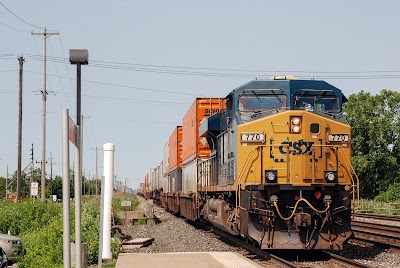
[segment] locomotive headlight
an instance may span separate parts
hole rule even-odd
[[[270,181],[272,181],[276,179],[276,177],[274,173],[270,172],[267,174],[267,179]]]
[[[299,133],[300,131],[300,126],[296,125],[294,127],[293,125],[292,132],[295,133]]]
[[[326,177],[327,179],[327,181],[333,182],[335,179],[335,175],[332,173],[328,173]]]
[[[297,134],[301,133],[301,126],[302,118],[298,116],[295,116],[290,118],[291,124],[291,133],[293,134]]]
[[[276,183],[277,181],[277,170],[265,170],[265,178],[268,183]]]
[[[301,119],[298,117],[293,117],[292,120],[292,124],[295,125],[299,125],[301,123]]]
[[[332,183],[336,182],[337,178],[337,174],[336,171],[326,171],[324,172],[325,174],[325,181],[328,183]]]

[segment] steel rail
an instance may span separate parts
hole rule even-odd
[[[353,227],[357,227],[369,229],[379,231],[385,232],[389,232],[396,233],[396,234],[400,233],[400,226],[389,225],[385,224],[376,223],[368,222],[354,220],[351,222],[351,226]]]
[[[326,251],[322,251],[328,254],[333,260],[334,261],[341,263],[346,265],[346,267],[350,267],[367,268],[371,268],[374,266],[371,266],[357,262],[357,261],[343,257],[339,255]],[[349,266],[350,265],[352,266]]]
[[[231,235],[225,232],[210,226],[202,224],[201,223],[188,220],[188,222],[194,226],[194,227],[208,231],[210,231],[219,237],[232,243],[240,247],[245,249],[251,253],[256,255],[260,258],[271,262],[281,267],[296,268],[300,267],[293,263],[263,250],[250,244],[243,240],[237,237]]]
[[[396,221],[396,222],[400,221],[400,216],[392,215],[381,215],[369,213],[352,213],[353,218],[354,217],[357,217],[368,218],[381,220]]]

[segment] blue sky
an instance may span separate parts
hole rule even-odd
[[[50,93],[47,102],[47,159],[53,154],[53,171],[55,175],[61,174],[61,109],[68,108],[74,120],[76,115],[76,67],[68,64],[69,48],[89,49],[89,65],[82,68],[82,112],[84,116],[84,169],[87,175],[95,173],[95,148],[110,142],[116,145],[115,172],[119,180],[124,181],[126,177],[130,186],[135,188],[142,181],[148,169],[159,165],[162,159],[162,150],[175,126],[179,125],[194,98],[207,96],[224,97],[233,89],[255,78],[267,78],[273,75],[289,74],[308,79],[322,79],[342,89],[346,96],[363,90],[376,94],[382,89],[399,90],[400,72],[400,41],[398,36],[400,3],[396,1],[148,1],[54,1],[0,0],[15,16],[0,5],[0,29],[2,36],[0,44],[0,117],[2,129],[0,143],[0,175],[5,176],[7,164],[11,173],[17,168],[18,98],[18,54],[25,57],[24,70],[22,167],[30,163],[30,147],[34,144],[35,160],[41,161],[42,143],[42,102],[40,92],[43,85],[43,66],[40,58],[43,54],[43,37],[31,35],[31,31],[42,32],[45,26],[50,32],[59,31],[60,35],[48,37],[47,47],[47,89]],[[103,159],[101,153],[99,161],[101,168]],[[47,174],[51,170],[47,164]]]

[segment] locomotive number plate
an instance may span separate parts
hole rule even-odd
[[[328,137],[328,141],[333,142],[348,142],[349,140],[349,135],[347,134],[329,134]]]
[[[250,133],[241,133],[241,141],[244,142],[265,142],[265,133],[261,132],[252,132]]]

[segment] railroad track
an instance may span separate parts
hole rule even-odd
[[[361,241],[368,242],[384,246],[388,246],[392,248],[400,249],[400,227],[375,223],[353,220],[352,223],[352,229],[354,233],[354,238]]]
[[[327,251],[322,251],[325,253],[329,255],[332,261],[343,265],[346,267],[350,267],[367,268],[372,268],[372,266],[362,264],[354,260],[346,258],[341,256]]]
[[[400,222],[400,216],[390,215],[380,215],[368,213],[352,213],[353,217],[357,217],[373,219],[384,220],[399,222]]]
[[[252,254],[256,256],[260,259],[259,264],[269,267],[275,265],[278,267],[287,267],[296,268],[305,267],[302,262],[296,262],[294,257],[292,253],[286,254],[279,250],[280,254],[272,254],[269,252],[261,249],[248,243],[244,240],[240,238],[236,237],[212,227],[208,225],[204,225],[198,222],[189,222],[197,228],[204,230],[209,233],[212,233],[217,236],[223,241],[227,241],[237,246],[245,249]],[[368,268],[372,268],[372,266],[365,265],[358,262],[357,261],[340,256],[327,251],[322,251],[329,257],[323,258],[319,258],[319,260],[314,260],[312,261],[331,262],[337,263],[346,267]],[[301,256],[304,251],[298,251]],[[306,263],[309,257],[305,257]],[[306,251],[306,253],[310,253],[310,251]]]
[[[202,224],[198,222],[187,221],[195,227],[212,233],[218,236],[221,240],[226,241],[233,244],[237,246],[245,249],[252,254],[256,255],[261,260],[261,264],[268,265],[269,268],[271,263],[279,267],[298,268],[300,267],[291,262],[284,259],[275,255],[265,251],[248,243],[242,239],[231,235],[208,225]]]

